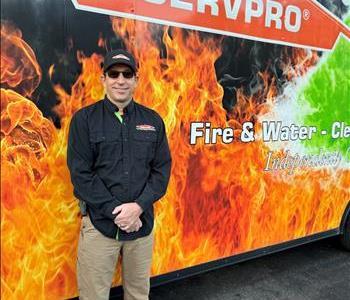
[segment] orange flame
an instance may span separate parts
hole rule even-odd
[[[69,177],[65,164],[66,130],[57,131],[51,121],[45,118],[33,102],[27,99],[38,85],[41,77],[40,68],[31,49],[21,38],[21,31],[1,25],[2,45],[7,50],[1,53],[1,81],[24,95],[11,90],[1,89],[1,234],[1,297],[5,299],[60,299],[65,295],[72,295],[76,288],[74,278],[76,246],[75,236],[78,231],[78,225],[76,221],[78,210],[72,198],[72,187],[65,183]]]
[[[36,60],[35,54],[28,44],[22,40],[22,32],[7,24],[3,23],[1,25],[1,84],[7,85],[10,88],[15,88],[22,96],[30,96],[40,83],[41,79],[41,70]],[[19,56],[21,60],[16,59]]]
[[[268,87],[257,99],[243,95],[243,91],[238,91],[238,103],[234,111],[228,116],[222,106],[223,91],[215,76],[214,63],[221,53],[221,37],[204,38],[193,32],[188,32],[175,28],[170,29],[150,24],[113,18],[112,23],[114,31],[124,39],[129,49],[134,52],[140,64],[138,88],[135,99],[157,111],[164,117],[173,158],[172,176],[166,197],[156,204],[156,238],[152,274],[157,275],[326,230],[336,228],[350,195],[348,187],[350,172],[338,170],[333,174],[326,170],[303,170],[285,178],[263,171],[267,148],[260,142],[245,144],[237,142],[229,145],[219,144],[210,146],[200,143],[194,146],[189,145],[189,127],[191,121],[210,121],[213,127],[235,126],[239,135],[240,122],[251,119],[268,108],[262,99],[267,98],[271,102],[277,92],[275,84],[267,73],[260,74]],[[2,170],[1,185],[1,203],[2,261],[1,272],[2,298],[59,299],[76,295],[75,272],[76,249],[79,226],[77,203],[74,199],[65,160],[67,135],[70,118],[79,109],[102,98],[104,92],[100,81],[102,57],[95,54],[88,58],[79,52],[78,59],[82,66],[82,72],[68,94],[60,85],[53,86],[61,103],[54,109],[61,118],[61,129],[55,129],[50,120],[45,119],[33,103],[13,91],[1,89],[1,166]],[[4,78],[22,76],[13,88],[17,90],[26,80],[35,86],[33,76],[29,79],[21,75],[22,70],[40,70],[35,60],[28,60],[29,64],[21,68],[5,66],[20,72],[11,76],[4,72]],[[156,31],[164,31],[162,36],[165,49],[161,50],[154,36]],[[294,59],[307,64],[313,59],[305,59],[305,52],[300,52]],[[11,57],[9,52],[5,52],[4,62],[12,62]],[[120,285],[120,271],[113,282]],[[18,50],[16,56],[30,51]],[[19,44],[26,49],[27,45],[22,40]],[[21,90],[26,97],[31,94]]]

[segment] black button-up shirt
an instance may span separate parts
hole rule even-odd
[[[148,235],[152,231],[154,219],[153,214],[153,203],[165,194],[170,175],[171,165],[171,158],[163,120],[156,112],[132,100],[123,111],[122,121],[114,114],[119,110],[111,101],[106,98],[77,111],[71,121],[68,142],[67,160],[74,189],[74,195],[87,206],[87,210],[92,222],[97,229],[106,236],[120,240],[131,240]],[[115,216],[112,212],[116,206],[130,202],[137,202],[143,210],[140,218],[143,224],[138,232],[128,233],[118,228],[114,223]]]

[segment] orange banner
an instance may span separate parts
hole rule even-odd
[[[340,34],[350,38],[350,29],[335,16],[315,0],[192,0],[76,0],[72,0],[77,9],[141,20],[156,23],[215,33],[234,36],[256,40],[320,50],[329,50],[333,48]]]

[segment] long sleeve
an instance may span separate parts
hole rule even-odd
[[[98,210],[101,214],[110,219],[114,219],[115,217],[112,212],[116,206],[122,204],[117,198],[113,196],[99,176],[93,170],[94,157],[89,138],[89,130],[87,117],[83,109],[74,115],[71,121],[69,131],[67,155],[67,162],[71,177],[71,180],[74,187],[74,195],[80,200],[84,201],[88,206]]]
[[[157,144],[156,149],[155,156],[152,162],[152,166],[150,174],[146,184],[142,192],[135,202],[139,204],[144,211],[152,205],[156,201],[162,197],[165,193],[167,188],[170,176],[171,168],[171,156],[168,144],[165,128],[164,122],[162,120],[160,130],[158,134]]]

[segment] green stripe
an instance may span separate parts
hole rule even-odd
[[[349,145],[349,139],[343,138],[333,139],[330,134],[332,125],[335,121],[345,122],[346,125],[350,125],[350,106],[349,102],[350,96],[350,42],[342,37],[332,52],[328,54],[326,59],[314,73],[305,87],[299,95],[299,103],[311,108],[311,112],[304,117],[303,124],[317,126],[319,130],[327,130],[328,134],[324,136],[319,134],[315,136],[310,140],[304,141],[304,145],[311,149],[323,148],[329,150],[340,150],[341,154],[345,154]],[[344,21],[350,25],[350,16]]]
[[[114,113],[117,118],[120,122],[121,123],[123,123],[123,121],[122,117],[119,112],[116,112]]]

